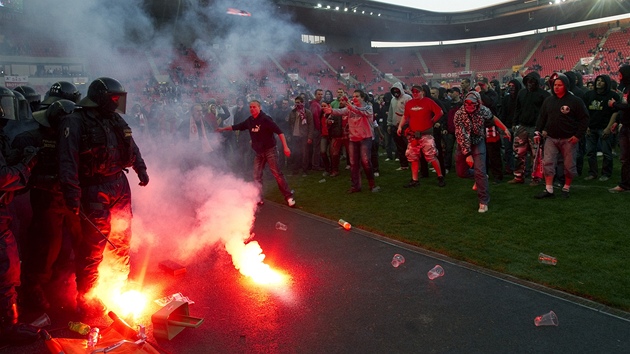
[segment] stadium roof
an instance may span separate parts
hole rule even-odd
[[[447,5],[458,12],[433,12],[417,8],[427,5],[430,1],[412,0],[406,4],[395,5],[390,0],[376,1],[298,0],[273,0],[315,35],[341,34],[350,37],[358,36],[372,40],[391,41],[437,41],[483,37],[551,27],[587,20],[630,13],[630,0],[550,0],[532,0],[504,1],[487,7],[460,12],[463,3],[491,5],[491,1],[469,1],[453,0],[431,1]],[[414,8],[408,7],[415,3]]]

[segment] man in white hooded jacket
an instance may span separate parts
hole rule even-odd
[[[396,82],[390,90],[392,97],[387,117],[388,129],[388,134],[392,135],[396,146],[396,156],[399,160],[400,164],[399,170],[407,170],[409,167],[409,163],[406,155],[407,145],[407,141],[404,136],[400,136],[396,133],[399,123],[403,116],[406,103],[412,98],[410,95],[405,93],[401,82]]]

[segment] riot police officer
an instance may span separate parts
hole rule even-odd
[[[54,264],[60,256],[64,232],[69,235],[73,244],[80,238],[80,228],[79,217],[66,208],[59,183],[58,174],[57,143],[59,122],[61,118],[72,113],[75,107],[75,103],[66,99],[59,99],[47,104],[49,108],[33,113],[34,118],[39,124],[39,128],[22,133],[16,136],[11,144],[16,151],[21,151],[28,146],[33,146],[39,148],[38,154],[39,162],[33,169],[29,183],[30,191],[30,203],[32,211],[32,220],[27,233],[26,240],[22,247],[22,284],[20,294],[20,298],[23,304],[32,309],[39,310],[47,310],[50,306],[44,291],[44,285],[51,280]]]
[[[28,101],[31,108],[31,112],[34,112],[40,110],[41,100],[41,95],[33,88],[29,86],[22,85],[14,88],[14,90],[22,94],[26,99]]]
[[[10,90],[0,86],[0,183],[1,187],[0,192],[0,340],[15,344],[31,342],[38,338],[39,330],[29,325],[18,323],[17,293],[15,288],[20,285],[20,262],[17,244],[14,236],[9,227],[12,218],[7,206],[12,200],[14,191],[24,188],[30,176],[30,171],[36,161],[36,149],[27,149],[24,160],[10,167],[5,158],[10,150],[8,138],[2,130],[10,120],[16,120],[18,105],[14,93]]]
[[[52,84],[45,96],[45,99],[41,103],[41,109],[45,109],[49,106],[54,102],[63,99],[71,101],[75,103],[79,102],[81,98],[81,93],[74,84],[66,81],[59,81]]]
[[[38,124],[33,119],[32,113],[38,110],[41,104],[41,96],[32,88],[28,86],[19,86],[13,89],[13,91],[18,100],[18,110],[16,119],[12,120],[9,120],[4,129],[5,134],[12,140],[16,136],[22,132],[37,128]]]
[[[108,246],[106,259],[114,261],[107,264],[118,277],[118,281],[125,282],[129,273],[129,246],[131,235],[131,191],[125,172],[127,167],[133,167],[138,176],[141,186],[147,185],[149,181],[146,165],[134,140],[129,126],[117,112],[125,113],[127,93],[122,85],[114,78],[102,77],[93,81],[89,86],[87,96],[78,103],[82,108],[67,116],[63,117],[60,123],[58,144],[59,158],[59,178],[66,206],[74,213],[81,216],[82,240],[75,249],[76,276],[77,288],[77,308],[79,313],[87,316],[102,315],[105,310],[103,303],[89,292],[94,288],[98,279],[98,267],[102,260],[107,245],[106,236],[117,248]],[[112,229],[112,219],[117,220],[118,229]]]

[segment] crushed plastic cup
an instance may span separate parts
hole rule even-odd
[[[275,226],[275,227],[277,230],[286,231],[287,229],[287,225],[284,224],[278,221]]]
[[[342,219],[339,219],[338,224],[346,230],[350,230],[351,228],[351,224],[348,222]]]
[[[32,322],[30,324],[35,327],[41,328],[52,325],[49,316],[45,313]]]
[[[399,254],[395,254],[391,262],[392,266],[396,268],[405,262],[405,258],[401,255]]]
[[[554,311],[551,311],[547,313],[536,317],[535,316],[534,322],[535,326],[558,326],[559,323],[558,318]]]
[[[430,270],[429,270],[427,274],[429,279],[432,280],[433,280],[444,275],[444,269],[439,265],[437,265]]]
[[[554,265],[554,267],[557,263],[557,259],[554,257],[543,253],[539,253],[538,257],[538,261],[543,264],[552,265]]]

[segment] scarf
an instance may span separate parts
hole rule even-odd
[[[463,104],[455,114],[454,122],[456,129],[455,131],[456,139],[462,153],[466,156],[472,152],[472,145],[475,145],[479,143],[484,139],[486,134],[484,122],[493,116],[491,111],[486,107],[480,104],[481,99],[478,93],[474,91],[472,91],[467,94],[466,99],[478,104],[477,109],[472,113],[467,113]]]
[[[208,153],[213,150],[209,142],[204,124],[203,119],[200,120],[201,126],[201,138],[200,138],[197,125],[195,122],[193,117],[191,117],[190,122],[189,141],[193,142],[201,140],[202,150],[203,152]]]
[[[305,107],[303,103],[299,103],[295,105],[296,112],[300,121],[300,124],[305,125],[307,124],[305,112]]]

